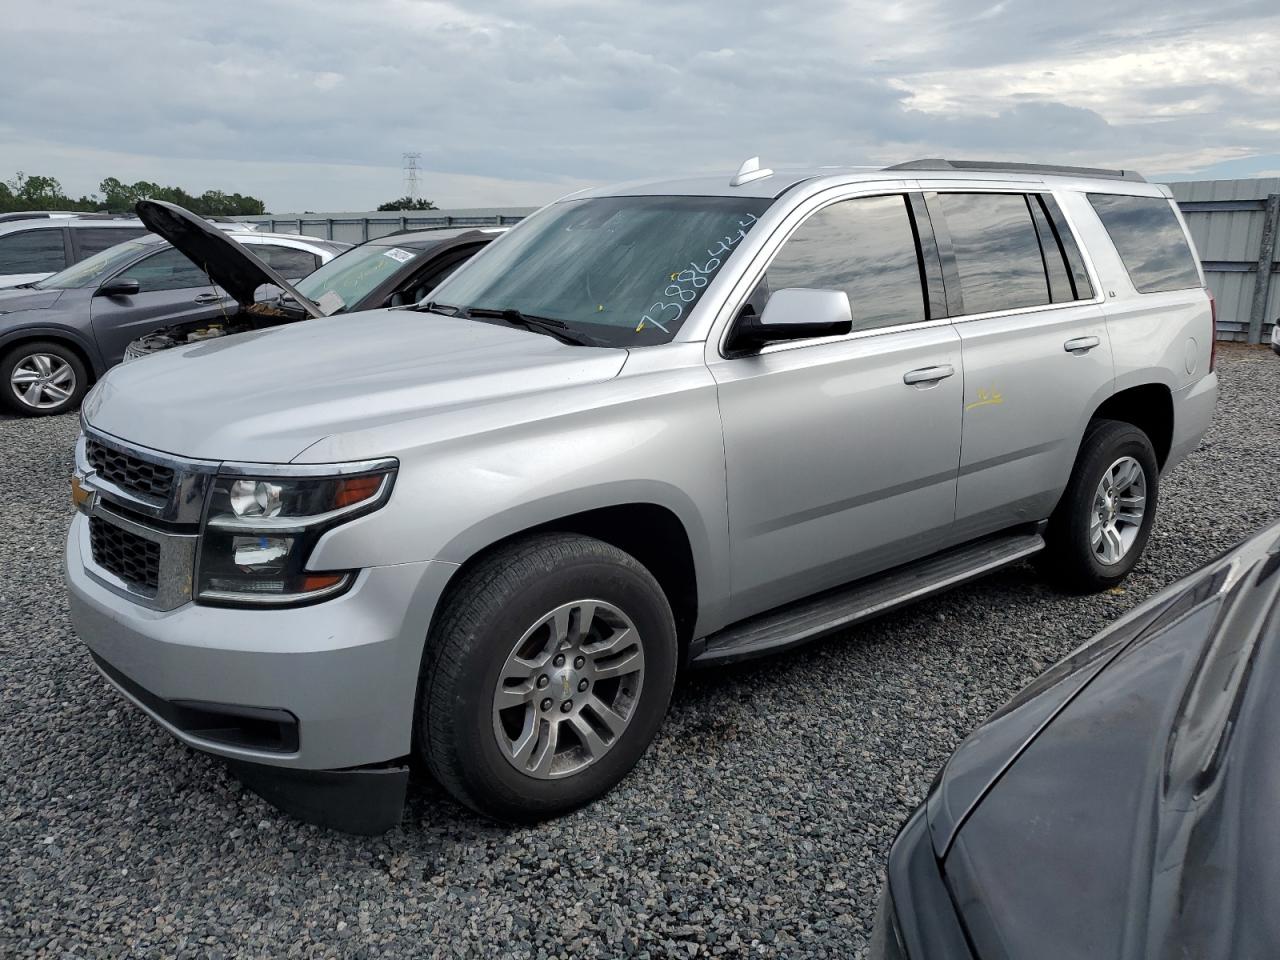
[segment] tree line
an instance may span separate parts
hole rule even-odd
[[[143,181],[127,184],[112,176],[102,180],[99,186],[100,194],[83,195],[77,199],[67,195],[59,181],[53,177],[18,173],[8,181],[0,181],[0,213],[28,211],[60,211],[130,213],[139,199],[157,199],[175,203],[200,216],[255,216],[267,213],[264,202],[252,196],[213,190],[194,195],[180,188]],[[406,196],[378,205],[378,211],[436,210],[436,205],[430,200]]]
[[[157,199],[175,203],[200,216],[251,216],[265,213],[265,204],[260,199],[238,193],[228,193],[218,190],[207,190],[197,196],[180,188],[143,181],[127,184],[114,177],[109,177],[100,182],[99,194],[84,195],[78,198],[68,196],[59,181],[53,177],[18,172],[11,180],[0,182],[0,212],[15,212],[36,210],[131,213],[136,202],[141,199]]]

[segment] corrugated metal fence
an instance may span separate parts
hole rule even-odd
[[[1218,339],[1257,343],[1270,336],[1271,325],[1280,317],[1280,199],[1280,178],[1196,181],[1169,184],[1186,219],[1202,261],[1206,277],[1217,301]]]
[[[1180,182],[1170,185],[1190,227],[1218,306],[1218,339],[1258,342],[1269,336],[1272,325],[1280,315],[1280,198],[1280,178]],[[410,212],[280,214],[237,218],[274,232],[296,233],[355,243],[404,231],[470,226],[511,225],[536,209],[513,207]]]
[[[297,234],[355,243],[400,232],[419,230],[512,225],[534,211],[534,207],[510,207],[429,211],[271,214],[253,217],[236,217],[239,221],[253,223],[262,231]]]

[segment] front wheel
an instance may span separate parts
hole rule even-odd
[[[1130,423],[1099,419],[1089,424],[1066,491],[1051,520],[1045,536],[1047,545],[1040,565],[1049,575],[1070,589],[1093,592],[1118,584],[1134,568],[1148,540],[1155,517],[1159,483],[1159,469],[1154,450],[1146,433]]]
[[[666,597],[650,573],[627,553],[591,537],[552,534],[533,537],[500,549],[465,573],[452,591],[428,640],[419,686],[416,743],[431,773],[457,799],[481,813],[506,821],[535,821],[567,812],[606,793],[636,764],[658,730],[668,706],[676,672],[677,648],[674,620]]]
[[[0,381],[3,385],[5,405],[13,412],[28,416],[56,415],[75,409],[88,388],[88,374],[82,361],[74,351],[57,342],[34,342],[14,348],[0,360]]]

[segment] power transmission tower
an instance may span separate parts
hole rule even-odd
[[[422,155],[420,152],[404,152],[402,156],[404,183],[406,194],[411,200],[416,202],[419,197],[418,162]]]

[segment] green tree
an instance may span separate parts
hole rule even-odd
[[[217,190],[207,190],[196,196],[180,188],[143,181],[127,184],[117,178],[109,177],[101,181],[99,187],[102,196],[83,196],[77,200],[68,197],[56,178],[19,172],[11,180],[0,183],[0,213],[33,210],[104,211],[123,214],[132,213],[136,202],[141,199],[158,199],[175,203],[200,216],[255,216],[265,212],[265,204],[256,197]]]
[[[377,207],[377,211],[437,210],[437,206],[430,200],[420,198],[416,200],[408,195],[382,204]]]
[[[66,195],[57,178],[38,175],[28,175],[20,171],[14,177],[0,186],[0,211],[9,212],[36,210],[74,210],[93,211],[101,208],[95,198],[83,197],[79,200],[74,200]]]

